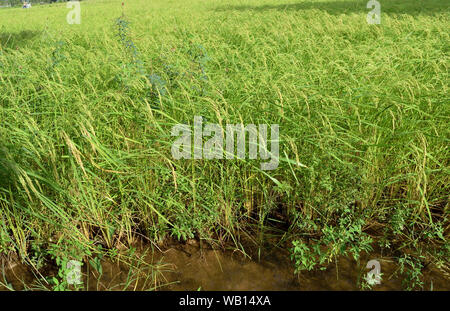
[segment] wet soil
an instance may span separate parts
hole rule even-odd
[[[384,256],[380,251],[364,255],[359,263],[352,258],[342,257],[331,263],[323,270],[304,272],[298,275],[294,274],[294,268],[287,251],[276,249],[264,251],[259,259],[250,259],[238,251],[225,251],[202,247],[195,240],[185,244],[175,243],[167,245],[161,250],[148,246],[139,246],[133,258],[140,258],[133,265],[133,269],[123,261],[102,260],[102,273],[92,268],[83,267],[83,282],[89,290],[146,290],[150,289],[165,290],[220,290],[224,291],[243,290],[274,290],[287,291],[310,290],[360,290],[358,283],[369,271],[365,266],[368,261],[374,259],[379,261],[383,275],[381,284],[373,286],[373,290],[403,290],[402,278],[397,265],[392,257]],[[26,287],[33,289],[40,289],[36,284],[36,278],[29,267],[18,262],[2,260],[0,282],[9,284],[14,289],[24,289],[24,284],[33,284]],[[428,264],[423,270],[424,290],[450,290],[450,280],[447,274]],[[56,269],[48,269],[45,274],[56,274]],[[49,286],[41,283],[41,290]]]

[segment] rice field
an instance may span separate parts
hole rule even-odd
[[[29,10],[16,7],[0,9],[0,256],[19,259],[44,281],[46,267],[53,266],[64,275],[68,261],[77,260],[89,265],[103,257],[124,261],[137,268],[132,246],[142,242],[161,248],[169,238],[183,243],[194,240],[214,248],[235,249],[255,260],[268,249],[285,249],[297,274],[330,266],[339,255],[360,260],[362,254],[381,249],[392,252],[405,280],[405,289],[422,289],[421,271],[430,263],[444,275],[449,275],[449,116],[449,2],[444,0],[381,0],[381,24],[367,23],[367,1],[355,0],[190,0],[88,0],[80,2],[79,25],[65,3],[35,4]],[[173,127],[182,124],[194,129],[196,117],[224,129],[230,124],[279,125],[277,166],[272,170],[263,170],[260,157],[173,158]],[[48,289],[75,289],[57,276],[43,282]]]

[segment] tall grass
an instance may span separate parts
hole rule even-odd
[[[324,260],[349,249],[354,255],[371,248],[373,238],[384,245],[414,249],[418,255],[434,256],[433,262],[448,255],[449,134],[448,45],[449,8],[445,1],[382,1],[382,25],[367,25],[365,1],[252,1],[159,1],[126,1],[123,18],[127,22],[126,35],[134,50],[123,44],[116,21],[122,14],[121,0],[82,1],[82,25],[67,25],[65,5],[37,6],[30,10],[0,9],[0,253],[16,252],[32,265],[37,266],[36,253],[79,259],[96,252],[100,243],[107,250],[130,244],[143,237],[155,243],[173,235],[180,239],[199,238],[211,241],[232,241],[240,248],[242,231],[264,240],[264,233],[282,222],[290,240],[312,239],[314,245],[326,244],[332,250],[320,255]],[[211,123],[280,124],[280,166],[274,171],[261,171],[257,160],[174,160],[170,152],[172,126],[179,123],[192,124],[195,115],[201,115]],[[422,242],[435,246],[432,253],[421,249]],[[207,54],[208,58],[200,67],[198,60]]]

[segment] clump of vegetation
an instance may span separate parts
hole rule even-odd
[[[273,0],[250,1],[243,7],[230,0],[222,3],[145,1],[127,2],[127,15],[119,16],[120,0],[101,3],[83,1],[82,25],[68,25],[57,4],[26,10],[12,8],[0,12],[0,254],[16,253],[36,271],[53,262],[60,273],[50,286],[67,290],[63,277],[67,260],[81,260],[86,268],[106,253],[134,245],[141,238],[157,243],[170,236],[182,240],[197,238],[222,247],[230,242],[240,249],[246,236],[262,247],[267,236],[282,229],[280,244],[294,241],[289,247],[297,272],[323,268],[339,256],[351,256],[357,260],[377,245],[395,252],[406,280],[405,288],[420,289],[423,261],[445,266],[448,256],[449,131],[448,78],[448,12],[443,1],[390,1],[383,4],[381,25],[366,24],[365,1],[291,1],[275,5]],[[171,128],[177,124],[192,124],[193,116],[201,116],[213,124],[280,124],[280,163],[276,170],[263,172],[253,160],[175,160],[171,154]]]

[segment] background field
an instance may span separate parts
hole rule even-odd
[[[420,271],[426,261],[445,268],[448,263],[449,127],[449,2],[444,0],[381,0],[381,25],[368,25],[366,1],[232,1],[126,1],[122,12],[122,1],[81,1],[81,25],[68,25],[66,4],[35,5],[29,11],[11,7],[0,10],[0,254],[15,254],[37,269],[50,261],[61,265],[68,260],[90,258],[129,246],[143,238],[156,244],[171,236],[183,240],[195,238],[218,246],[231,245],[246,252],[248,243],[259,249],[278,247],[289,248],[297,270],[315,269],[341,254],[358,257],[360,253],[376,247],[398,250],[399,264],[410,270],[411,287],[419,286]],[[194,116],[202,116],[210,123],[280,124],[280,165],[275,171],[260,171],[260,160],[174,160],[171,155],[171,127],[179,123],[192,124]]]

